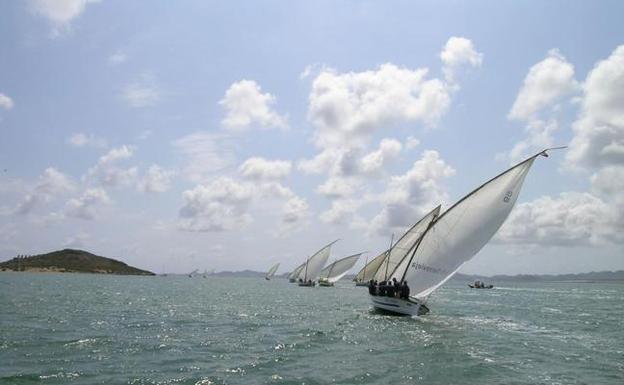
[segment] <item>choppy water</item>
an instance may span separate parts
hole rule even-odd
[[[167,277],[126,277],[71,274],[49,274],[1,273],[0,278],[0,384],[414,384],[624,384],[624,284],[504,284],[493,290],[472,290],[454,283],[439,290],[429,301],[431,313],[419,319],[379,315],[371,312],[365,288],[356,288],[346,281],[334,288],[300,288],[282,280]]]

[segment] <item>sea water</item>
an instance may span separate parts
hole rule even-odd
[[[624,384],[624,284],[579,283],[515,283],[493,282],[497,287],[491,290],[472,290],[462,283],[450,283],[439,290],[427,301],[431,312],[420,318],[385,316],[371,311],[366,287],[356,287],[350,282],[339,282],[335,288],[301,288],[280,278],[265,279],[172,276],[150,277],[74,274],[0,273],[0,384],[558,384]]]

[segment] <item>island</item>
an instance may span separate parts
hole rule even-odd
[[[149,271],[143,270],[130,266],[123,262],[113,259],[95,255],[86,251],[73,249],[62,249],[64,250],[54,251],[49,253],[31,256],[18,256],[8,261],[0,263],[0,271],[37,272],[89,273],[102,274],[133,275],[156,275]]]

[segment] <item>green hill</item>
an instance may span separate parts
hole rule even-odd
[[[127,275],[155,275],[154,273],[129,266],[123,262],[109,258],[98,256],[82,250],[64,249],[65,250],[56,251],[45,254],[25,257],[16,257],[8,261],[0,263],[0,271],[20,271],[43,272],[72,272]]]

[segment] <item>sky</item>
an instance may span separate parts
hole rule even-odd
[[[460,270],[471,274],[552,274],[624,269],[624,26],[622,1],[391,1],[189,1],[33,0],[0,2],[0,260],[69,248],[80,248],[153,271],[182,273],[194,270],[265,270],[280,261],[279,273],[289,271],[335,238],[331,260],[366,250],[358,267],[387,248],[390,242],[439,203],[445,208],[509,166],[550,146],[569,146],[535,162],[514,210],[495,238]]]

